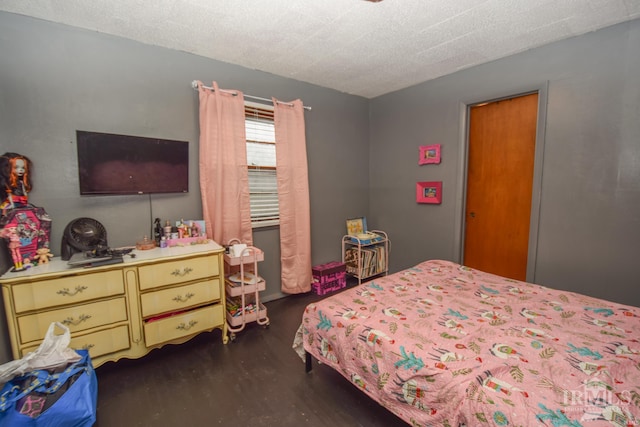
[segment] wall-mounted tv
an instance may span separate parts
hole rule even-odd
[[[189,159],[189,141],[182,141],[123,135],[76,130],[80,191],[80,195],[117,195],[163,193],[188,193]]]

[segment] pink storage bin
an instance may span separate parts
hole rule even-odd
[[[342,289],[346,287],[346,264],[336,261],[335,261],[312,267],[313,282],[312,287],[314,291],[317,295],[324,295],[328,293]]]

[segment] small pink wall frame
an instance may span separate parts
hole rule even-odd
[[[441,144],[433,144],[435,145],[419,146],[420,152],[419,161],[419,165],[428,164],[439,164],[441,160]]]
[[[434,204],[440,204],[442,199],[442,184],[441,180],[436,182],[416,182],[416,199],[417,203]]]

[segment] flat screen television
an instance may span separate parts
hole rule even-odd
[[[188,193],[189,159],[189,141],[181,141],[76,130],[80,191],[80,195],[119,195],[165,193]]]

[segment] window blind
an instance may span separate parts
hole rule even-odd
[[[275,225],[279,225],[279,209],[276,174],[275,132],[273,118],[273,110],[261,105],[245,104],[245,125],[247,144],[247,159],[252,227],[259,227]]]

